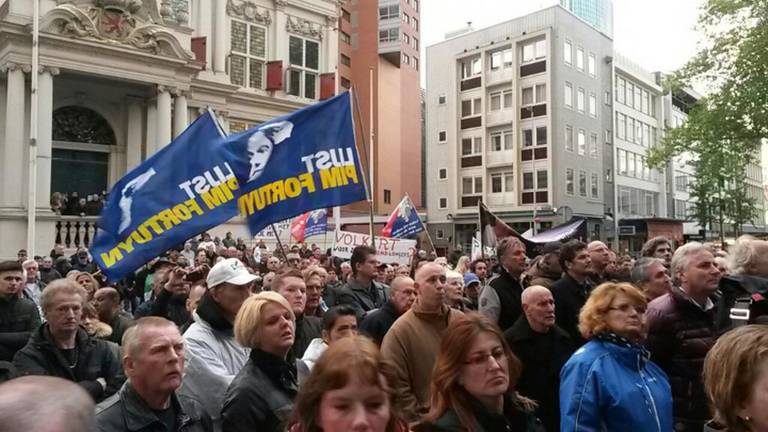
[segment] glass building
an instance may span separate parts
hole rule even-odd
[[[613,9],[612,0],[560,0],[560,5],[587,22],[610,37],[613,38]]]

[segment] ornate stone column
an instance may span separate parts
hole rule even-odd
[[[145,160],[155,153],[160,146],[157,142],[158,119],[157,102],[156,97],[147,102],[146,119],[146,145],[144,159]]]
[[[226,69],[227,47],[227,42],[229,38],[229,33],[227,23],[226,4],[228,0],[212,0],[215,2],[214,7],[214,32],[215,36],[213,41],[214,47],[213,69],[216,74],[225,74]]]
[[[186,93],[178,89],[175,93],[174,113],[173,122],[173,134],[174,138],[179,136],[184,131],[188,125],[188,106]]]
[[[38,90],[38,108],[37,155],[36,204],[38,211],[51,212],[50,200],[51,194],[52,150],[52,129],[53,99],[53,77],[60,73],[59,68],[47,67],[41,67],[39,71]]]
[[[0,185],[0,207],[19,209],[25,207],[24,194],[24,186],[27,182],[25,171],[27,157],[25,153],[26,147],[25,128],[26,118],[26,98],[25,73],[31,72],[31,66],[9,62],[0,66],[0,70],[7,72],[7,89],[4,142],[0,149]]]
[[[142,160],[141,153],[143,124],[142,117],[142,105],[144,101],[142,98],[130,96],[126,98],[127,109],[126,158],[126,170],[128,171],[134,168],[140,164]]]
[[[164,86],[158,86],[157,91],[157,131],[156,140],[157,150],[169,144],[172,138],[171,131],[172,124],[171,119],[172,115],[171,106],[171,89]]]
[[[211,0],[198,0],[196,10],[198,14],[196,18],[197,26],[196,25],[197,36],[203,36],[207,38],[206,42],[206,61],[205,70],[208,71],[212,70],[212,49],[213,43],[212,18],[213,14],[211,4]]]

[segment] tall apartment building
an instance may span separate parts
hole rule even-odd
[[[339,73],[341,90],[354,86],[364,127],[358,129],[358,143],[365,141],[372,152],[374,178],[373,185],[375,212],[379,215],[389,214],[407,192],[418,207],[422,205],[422,172],[420,75],[421,59],[419,53],[421,36],[420,29],[420,0],[348,0],[342,3],[339,39],[340,62]],[[345,207],[345,221],[351,213],[347,209],[367,212],[368,207],[364,202]]]
[[[581,18],[610,37],[613,37],[613,4],[612,0],[560,0],[560,5],[568,10],[575,15]]]
[[[520,231],[528,230],[535,213],[539,229],[545,229],[575,215],[588,218],[590,237],[603,236],[606,164],[610,170],[612,128],[612,40],[558,5],[537,12],[483,29],[463,34],[427,47],[426,127],[429,228],[437,247],[468,246],[477,228],[477,206],[480,199],[495,213]]]

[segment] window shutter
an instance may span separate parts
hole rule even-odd
[[[195,56],[196,61],[202,63],[204,68],[205,68],[207,62],[206,53],[207,41],[207,37],[203,36],[204,37],[195,37],[191,38],[191,49]]]
[[[328,99],[335,96],[335,73],[327,73],[325,74],[321,74],[320,79],[321,84],[320,93],[320,100]]]
[[[282,60],[273,61],[267,62],[267,81],[266,90],[281,90],[284,88],[283,81],[283,65]]]

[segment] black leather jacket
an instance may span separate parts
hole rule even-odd
[[[250,354],[250,359],[230,384],[225,397],[221,415],[223,421],[222,432],[273,432],[283,431],[293,408],[293,402],[297,393],[296,375],[294,367],[283,359],[258,349],[253,349]]]
[[[96,406],[96,415],[97,431],[102,432],[168,432],[152,410],[127,382],[116,394]],[[175,409],[177,426],[174,432],[213,432],[213,425],[210,417],[198,402],[188,397],[173,394],[171,402]]]

